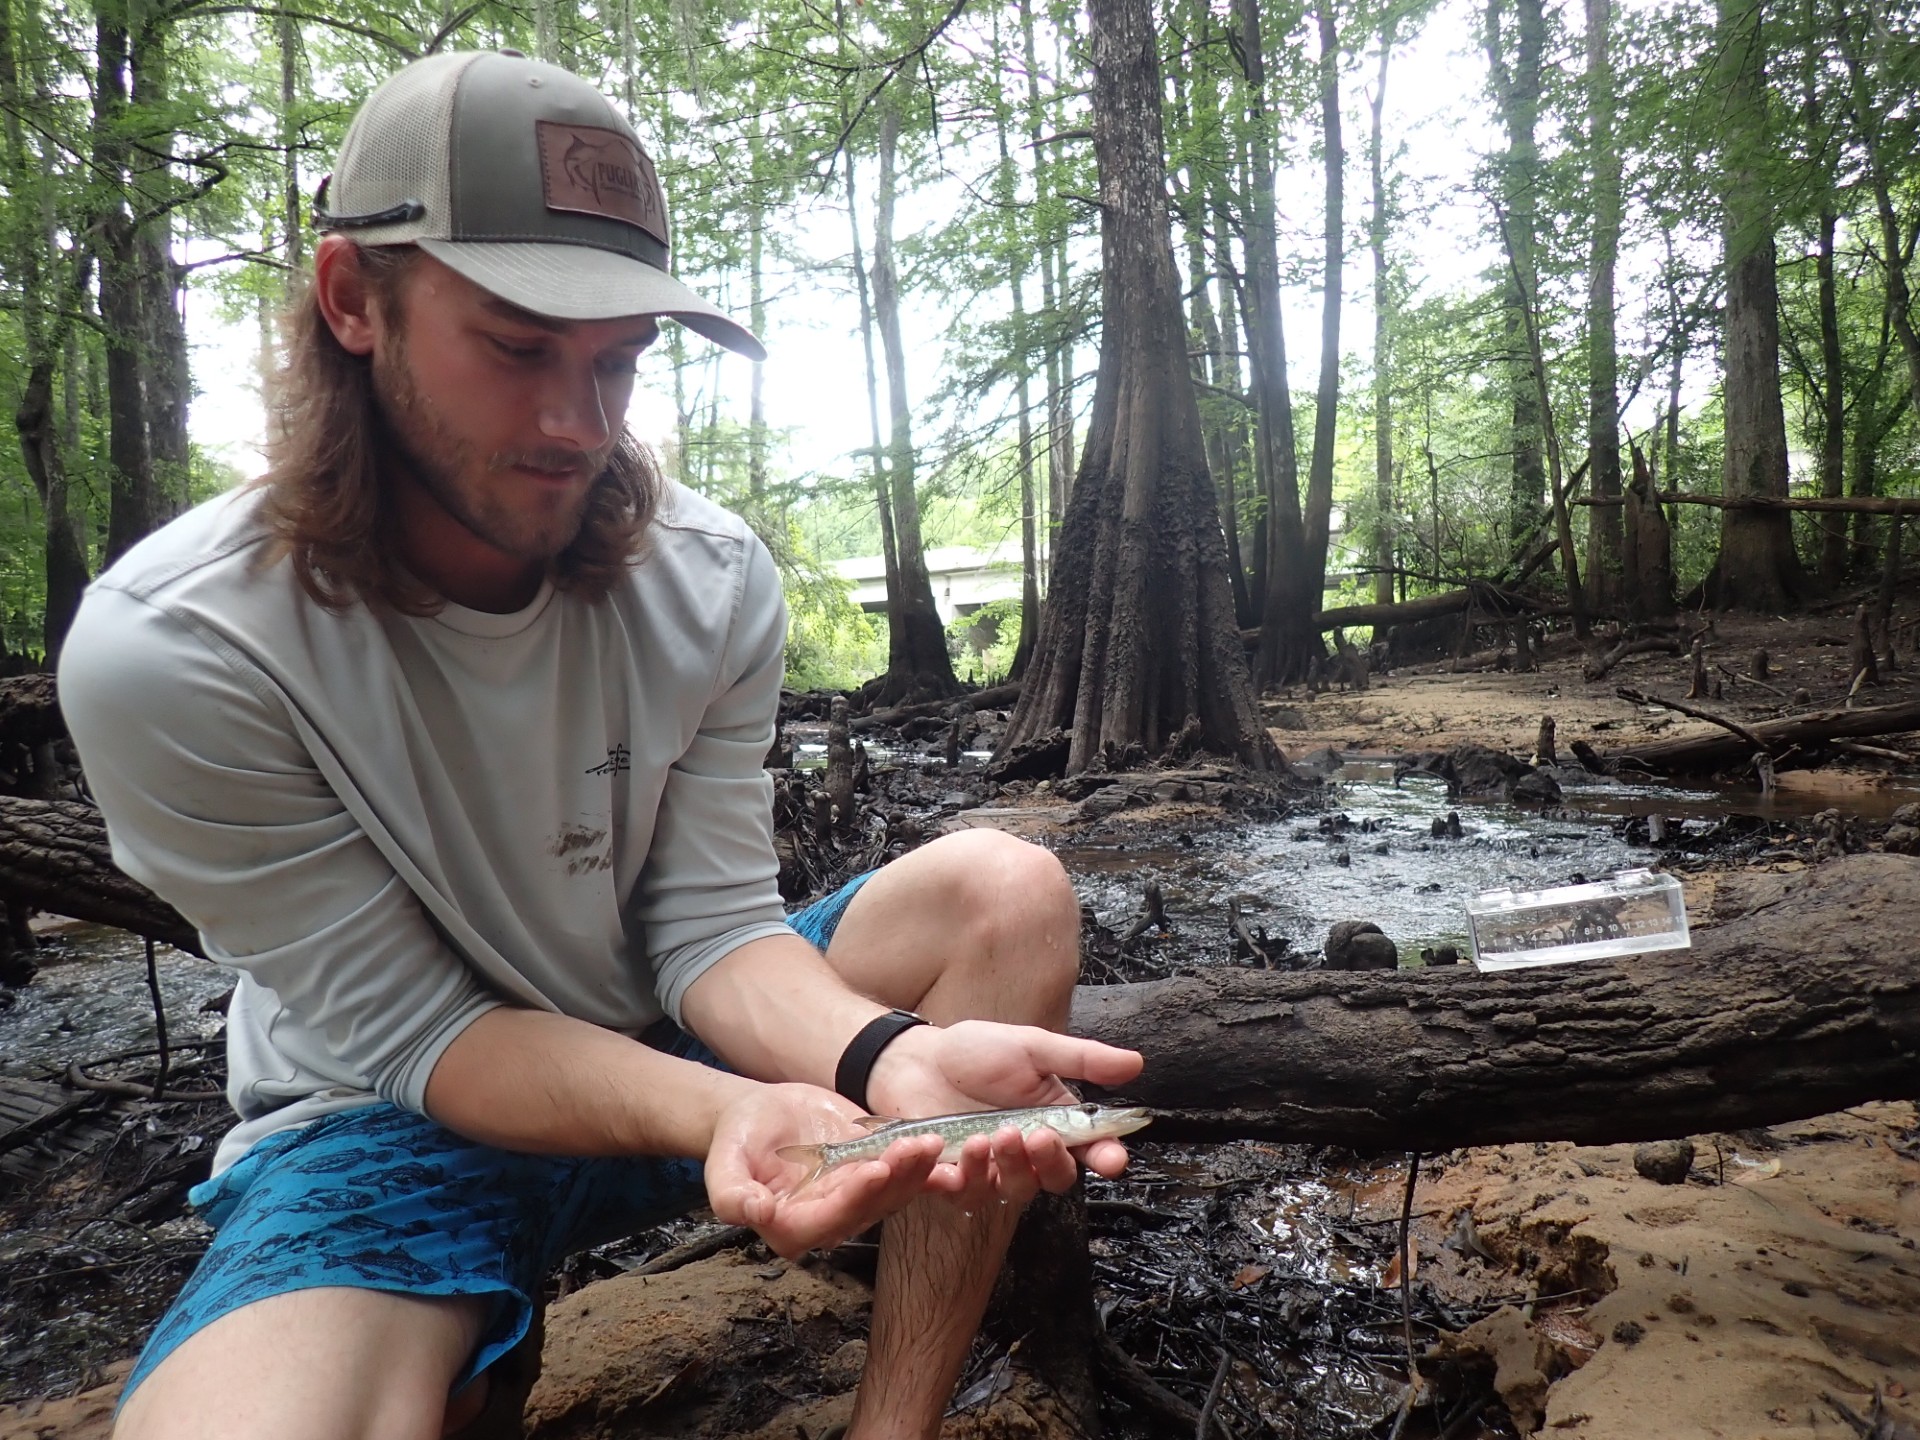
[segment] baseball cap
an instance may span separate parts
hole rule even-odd
[[[333,172],[316,195],[314,224],[367,245],[414,244],[487,291],[537,315],[566,320],[599,320],[645,315],[669,318],[731,350],[758,361],[767,355],[758,338],[670,274],[666,202],[651,160],[630,126],[597,87],[568,71],[512,52],[451,52],[412,62],[382,83],[366,100],[349,126]]]

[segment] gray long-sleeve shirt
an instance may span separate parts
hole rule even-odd
[[[358,604],[337,615],[317,606],[270,550],[250,491],[206,503],[137,545],[90,588],[62,653],[60,698],[121,867],[172,903],[200,930],[207,955],[238,973],[229,1019],[229,1097],[241,1118],[215,1157],[222,1169],[264,1135],[377,1097],[419,1111],[434,1063],[470,1022],[501,1003],[550,1010],[633,1035],[678,1006],[691,982],[742,943],[784,932],[764,756],[771,740],[783,667],[785,612],[771,557],[738,517],[673,486],[642,561],[606,600],[587,601],[545,588],[525,610],[504,616],[450,606],[425,619]]]

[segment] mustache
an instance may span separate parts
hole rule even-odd
[[[554,472],[583,470],[596,475],[605,468],[614,447],[611,443],[597,451],[591,452],[568,448],[541,448],[498,452],[490,459],[489,469],[500,470],[523,466],[539,470]]]

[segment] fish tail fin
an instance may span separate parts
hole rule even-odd
[[[801,1183],[802,1187],[811,1183],[823,1173],[826,1167],[825,1156],[825,1145],[820,1143],[788,1145],[778,1148],[775,1154],[782,1160],[811,1165],[811,1170]]]

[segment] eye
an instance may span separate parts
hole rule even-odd
[[[630,376],[636,373],[639,355],[635,354],[617,354],[600,360],[597,367],[602,374],[612,377]]]
[[[492,335],[489,340],[497,350],[509,358],[523,361],[537,359],[542,353],[541,346],[535,345],[521,344]]]

